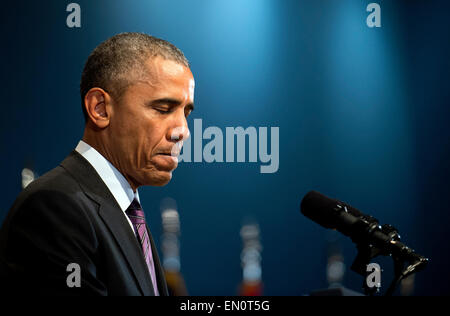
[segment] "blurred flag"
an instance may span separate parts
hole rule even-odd
[[[251,222],[242,226],[240,232],[243,246],[241,254],[241,263],[243,271],[243,280],[239,289],[239,295],[244,296],[259,296],[263,294],[262,272],[261,267],[261,256],[262,246],[260,240],[260,232],[258,223]]]
[[[163,268],[164,270],[170,296],[186,296],[188,294],[184,279],[180,271],[181,270],[180,257],[180,244],[179,240],[180,232],[180,225],[179,214],[177,210],[177,205],[175,200],[171,198],[166,198],[161,201],[161,210],[163,233],[161,237],[162,245]]]

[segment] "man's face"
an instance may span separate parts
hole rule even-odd
[[[177,167],[178,161],[177,157],[182,145],[182,140],[189,137],[189,133],[186,118],[193,109],[194,95],[194,80],[190,69],[174,61],[164,59],[159,56],[149,59],[146,65],[150,78],[138,81],[129,86],[123,94],[120,100],[113,105],[109,129],[110,142],[109,155],[113,157],[113,163],[132,185],[133,189],[142,185],[153,185],[158,186],[167,184],[171,180],[173,170]]]

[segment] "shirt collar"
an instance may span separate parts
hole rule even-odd
[[[80,140],[75,150],[79,153],[92,165],[108,188],[118,203],[124,213],[130,205],[135,197],[139,203],[140,202],[138,190],[134,193],[130,185],[123,175],[104,157],[94,148],[82,140]]]

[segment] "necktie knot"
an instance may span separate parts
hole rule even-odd
[[[135,198],[133,201],[126,211],[126,213],[130,219],[133,225],[141,224],[145,224],[145,214],[141,207],[139,203]]]

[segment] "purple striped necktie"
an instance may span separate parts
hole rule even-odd
[[[137,237],[142,249],[145,261],[147,265],[151,278],[154,290],[156,296],[159,296],[159,292],[157,287],[156,276],[149,236],[146,226],[145,215],[138,201],[135,198],[126,211],[126,213],[130,219],[132,223]]]

